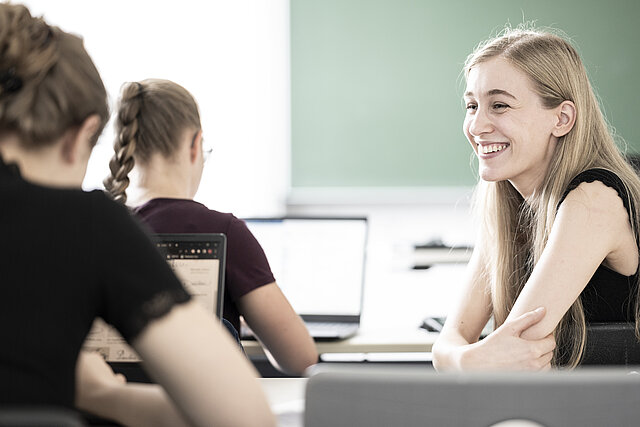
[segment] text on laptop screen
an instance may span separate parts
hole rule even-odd
[[[221,263],[225,254],[225,236],[212,234],[195,237],[191,235],[163,235],[159,234],[154,236],[156,246],[160,253],[166,260],[187,291],[211,314],[222,315],[222,302],[217,300],[219,294],[224,296],[223,276],[221,276]],[[101,319],[97,318],[83,346],[87,351],[99,351],[108,362],[137,362],[141,360],[136,352],[130,347],[117,331]],[[201,236],[207,236],[204,240]]]
[[[277,283],[297,313],[304,315],[359,315],[361,309],[367,228],[367,219],[317,219],[286,218],[277,220],[273,219],[246,219],[247,225],[264,250]]]
[[[162,241],[156,243],[158,248],[189,293],[210,313],[216,313],[218,279],[220,264],[218,242],[180,242]]]

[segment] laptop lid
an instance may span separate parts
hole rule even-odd
[[[221,322],[223,310],[226,245],[226,236],[222,234],[211,233],[185,234],[153,234],[152,238],[158,250],[167,261],[188,292],[211,313],[216,315]],[[101,319],[96,319],[93,326],[84,343],[84,350],[99,351],[108,362],[139,362],[140,358],[115,329]]]
[[[277,218],[246,218],[245,222],[264,250],[278,284],[296,312],[307,322],[346,322],[358,324],[361,316],[365,274],[366,251],[368,232],[368,222],[366,217],[279,217]]]
[[[330,364],[318,364],[311,370],[306,389],[304,427],[330,426],[334,427],[385,426],[497,426],[508,420],[527,420],[537,426],[572,426],[637,425],[640,400],[640,374],[629,374],[629,369],[579,369],[572,371],[553,370],[548,372],[487,372],[439,373],[421,366],[397,367],[388,365]],[[520,425],[530,427],[531,423],[514,423],[509,426]]]

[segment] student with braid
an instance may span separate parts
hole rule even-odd
[[[0,237],[0,290],[0,406],[79,407],[128,425],[273,425],[274,420],[252,368],[222,327],[191,298],[150,240],[124,207],[108,199],[102,191],[82,192],[81,187],[91,151],[109,117],[106,91],[96,68],[84,48],[82,40],[32,16],[25,6],[0,3]],[[114,325],[141,356],[149,373],[161,386],[128,384],[114,375],[97,355],[80,353],[82,344],[97,315]]]
[[[137,197],[129,203],[137,215],[156,233],[224,233],[227,237],[227,255],[224,316],[239,331],[241,314],[271,356],[272,363],[289,374],[299,375],[309,366],[317,362],[318,356],[314,343],[301,319],[294,311],[276,283],[262,248],[243,222],[231,214],[214,211],[193,200],[201,179],[205,158],[201,125],[197,104],[191,94],[178,84],[165,80],[147,80],[139,82],[128,83],[123,86],[116,123],[115,153],[110,163],[111,175],[105,181],[105,187],[118,202],[125,203],[127,199],[126,190],[129,184],[128,173],[134,170]]]

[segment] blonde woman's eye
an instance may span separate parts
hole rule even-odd
[[[506,104],[502,103],[497,103],[493,105],[493,108],[496,110],[503,110],[508,108],[510,107]]]
[[[466,110],[469,111],[469,112],[474,111],[477,109],[477,105],[471,103],[467,103],[469,104],[466,104]]]

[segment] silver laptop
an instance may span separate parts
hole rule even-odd
[[[318,340],[331,340],[344,339],[357,333],[360,324],[364,284],[368,223],[366,217],[282,217],[278,218],[251,218],[245,219],[247,225],[264,249],[277,283],[295,310],[305,322],[312,337]],[[240,334],[245,339],[251,337],[251,332],[244,327]]]
[[[409,426],[484,426],[503,425],[502,421],[512,421],[507,425],[536,426],[565,426],[572,427],[629,426],[638,425],[638,408],[640,404],[640,373],[629,373],[629,369],[579,369],[572,371],[528,372],[440,373],[421,367],[395,367],[376,365],[351,365],[318,364],[311,370],[306,389],[304,427],[330,426],[334,427]]]

